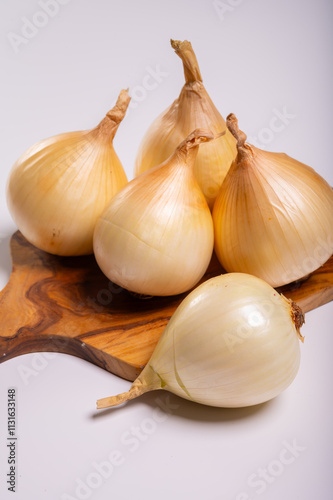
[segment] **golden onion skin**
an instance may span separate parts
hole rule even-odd
[[[224,135],[215,140],[204,145],[199,149],[194,168],[195,176],[206,198],[208,205],[212,208],[222,182],[236,154],[236,142],[232,134],[226,128],[226,123],[209,96],[203,84],[197,60],[191,45],[188,41],[181,42],[171,40],[172,46],[183,62],[185,77],[186,81],[178,98],[159,116],[153,122],[145,134],[139,147],[135,163],[135,175],[138,175],[163,162],[170,156],[181,141],[197,128],[210,129],[215,136],[225,131]]]
[[[238,155],[231,167],[222,185],[213,209],[215,252],[225,271],[249,273],[259,277],[275,287],[281,286],[303,278],[321,266],[333,254],[333,191],[327,182],[310,167],[282,153],[275,153],[264,151],[245,143],[245,133],[238,146]]]
[[[122,90],[115,106],[95,128],[89,131],[80,131],[61,134],[39,142],[27,150],[12,167],[7,185],[7,203],[10,213],[18,228],[29,242],[41,249],[52,254],[67,256],[83,255],[93,253],[93,233],[96,221],[112,198],[127,182],[127,177],[113,146],[113,138],[125,114],[130,99],[127,91]]]

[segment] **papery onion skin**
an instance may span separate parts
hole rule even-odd
[[[294,379],[298,371],[300,363],[300,328],[304,321],[304,317],[299,307],[278,293],[264,281],[254,276],[241,273],[229,273],[212,278],[195,288],[182,302],[169,321],[147,365],[133,384],[129,392],[114,397],[102,399],[98,403],[98,408],[113,406],[146,392],[157,389],[163,389],[189,400],[206,405],[221,407],[240,407],[256,405],[274,398],[288,387]]]
[[[203,84],[198,64],[190,42],[186,41],[182,42],[172,40],[172,46],[183,61],[186,82],[178,98],[159,116],[153,122],[142,139],[137,155],[135,165],[135,176],[163,162],[170,156],[181,141],[197,128],[204,128],[209,129],[216,135],[226,130],[226,134],[212,142],[205,144],[198,153],[194,168],[196,178],[206,198],[208,205],[212,208],[222,182],[236,154],[236,142],[233,136],[226,128],[226,123],[209,96]]]
[[[49,253],[64,256],[73,256],[93,253],[93,233],[96,221],[114,195],[128,182],[126,174],[113,146],[113,138],[126,112],[130,99],[127,91],[122,90],[116,104],[96,128],[90,130],[65,133],[41,141],[30,148],[19,158],[12,168],[7,185],[7,202],[10,213],[18,228],[30,243]]]
[[[209,131],[194,131],[179,147],[174,154],[163,164],[131,180],[111,201],[108,207],[97,222],[94,234],[94,252],[98,265],[106,276],[115,283],[133,292],[148,295],[173,295],[185,292],[195,285],[205,273],[211,258],[213,249],[213,224],[210,210],[194,176],[193,165],[199,144],[213,138]]]
[[[229,272],[242,272],[256,275],[275,287],[281,286],[303,278],[326,262],[333,253],[333,191],[327,182],[310,167],[284,154],[264,151],[245,143],[245,133],[239,144],[239,152],[222,185],[213,210],[216,255],[224,269]],[[233,121],[234,115],[229,115]]]

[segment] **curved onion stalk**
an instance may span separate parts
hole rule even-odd
[[[186,41],[177,41],[171,40],[171,44],[178,56],[182,59],[186,81],[178,98],[151,124],[140,145],[135,164],[135,176],[161,163],[169,157],[181,141],[193,130],[197,128],[206,128],[216,135],[226,130],[226,122],[216,108],[203,85],[198,63],[190,42]],[[195,175],[211,209],[226,173],[236,155],[236,142],[228,130],[224,136],[200,148],[195,164]]]
[[[96,405],[99,409],[114,406],[153,390],[163,389],[189,400],[208,405],[222,407],[239,407],[255,405],[272,399],[288,387],[297,374],[300,361],[299,339],[304,340],[299,331],[305,319],[299,307],[278,293],[268,284],[254,276],[240,273],[230,273],[213,278],[205,282],[192,291],[181,303],[169,321],[149,361],[128,392],[99,400]]]
[[[318,268],[333,254],[333,191],[327,182],[310,167],[284,154],[264,151],[246,143],[246,135],[239,130],[235,115],[231,114],[227,119],[227,125],[237,140],[238,156],[227,174],[215,203],[213,211],[215,238],[215,250],[218,258],[226,271],[250,273],[263,279],[275,287],[301,279]]]
[[[214,139],[210,131],[196,130],[185,139],[167,161],[135,178],[126,185],[111,201],[109,205],[97,222],[94,234],[94,251],[97,262],[104,274],[113,282],[133,292],[149,295],[170,295],[182,293],[193,287],[201,278],[205,272],[212,256],[214,239],[212,217],[204,196],[198,185],[193,172],[193,165],[201,143]]]
[[[126,112],[130,99],[127,90],[122,90],[115,106],[95,128],[89,131],[78,131],[61,134],[39,142],[26,151],[13,166],[9,177],[7,189],[7,201],[10,213],[22,234],[35,246],[50,253],[64,256],[89,254],[93,252],[92,239],[96,221],[111,199],[128,181],[121,163],[113,147],[113,138]]]

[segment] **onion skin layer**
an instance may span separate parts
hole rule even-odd
[[[238,139],[238,154],[223,182],[213,208],[215,252],[223,268],[228,272],[240,272],[252,274],[261,278],[274,287],[281,286],[303,278],[317,269],[329,259],[333,252],[333,191],[327,182],[310,167],[284,154],[264,151],[245,143],[246,135],[238,129],[237,120],[232,114],[227,117],[228,126]]]
[[[135,172],[136,176],[160,164],[170,156],[181,141],[196,128],[204,128],[209,129],[216,135],[225,131],[224,135],[200,148],[194,166],[194,173],[209,206],[211,210],[223,180],[229,168],[237,153],[235,139],[226,127],[226,122],[215,106],[203,84],[198,63],[190,42],[186,41],[182,42],[171,40],[171,44],[177,55],[183,60],[185,83],[178,98],[163,112],[156,118],[146,132],[140,144],[135,163]]]
[[[287,388],[294,379],[298,371],[300,362],[300,327],[304,321],[304,317],[299,307],[278,293],[264,281],[251,275],[240,273],[230,273],[210,279],[196,288],[184,299],[171,318],[156,347],[151,358],[142,372],[134,382],[128,393],[99,400],[98,409],[116,405],[152,390],[163,389],[189,400],[206,405],[221,407],[244,407],[263,403],[275,397]]]
[[[114,194],[127,184],[127,177],[113,146],[113,139],[120,124],[125,115],[130,99],[127,90],[122,90],[113,109],[108,112],[99,125],[91,130],[65,133],[41,141],[30,148],[19,158],[12,168],[7,185],[7,203],[10,213],[18,228],[27,240],[38,248],[55,255],[68,256],[93,254],[93,233],[97,218],[101,215]]]
[[[214,240],[213,223],[211,213],[193,173],[193,165],[200,143],[210,140],[214,137],[207,131],[198,130],[193,132],[186,140],[182,142],[172,156],[161,165],[135,178],[112,199],[108,207],[97,222],[94,234],[94,252],[98,265],[106,276],[114,283],[138,294],[166,296],[182,293],[195,286],[204,274],[212,256]]]

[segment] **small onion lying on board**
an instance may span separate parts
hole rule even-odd
[[[128,392],[112,397],[102,399],[97,402],[98,409],[114,406],[153,390],[164,389],[191,401],[218,407],[244,407],[266,402],[276,396],[288,387],[297,374],[300,361],[299,339],[304,340],[299,331],[304,321],[303,313],[297,305],[280,294],[264,281],[251,275],[239,273],[232,273],[215,277],[206,281],[191,292],[181,303],[169,321],[149,361]]]

